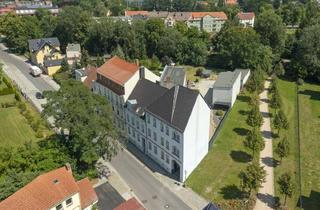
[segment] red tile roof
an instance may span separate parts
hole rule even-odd
[[[208,15],[214,17],[225,20],[227,20],[227,15],[223,12],[192,12],[191,15],[194,18],[201,18]]]
[[[115,56],[109,60],[100,67],[98,68],[97,72],[107,78],[118,84],[123,85],[139,70],[139,66],[134,63],[131,63],[124,60],[116,56]]]
[[[97,78],[97,68],[92,66],[88,66],[85,70],[87,75],[87,78],[83,81],[84,85],[88,87],[90,90],[92,87],[92,82],[96,80]]]
[[[97,202],[98,200],[98,198],[93,188],[91,183],[88,178],[85,178],[77,182],[80,191],[80,195],[81,207],[83,209]]]
[[[66,167],[62,167],[41,175],[36,178],[31,182],[1,202],[0,203],[0,210],[39,210],[52,208],[60,202],[71,196],[83,190],[88,188],[86,181],[80,182],[81,187],[83,187],[82,190],[78,189],[80,188],[72,175],[71,169],[67,169]],[[93,195],[84,195],[85,202],[88,202],[89,198],[93,198]],[[91,189],[87,194],[91,194],[93,189]],[[85,182],[85,189],[83,186]]]
[[[239,12],[237,15],[237,17],[241,20],[250,20],[254,18],[255,16],[256,15],[252,12],[246,12],[248,13],[243,12]]]
[[[228,5],[234,5],[238,4],[238,1],[236,0],[225,0],[225,4]]]
[[[125,16],[132,16],[139,15],[148,16],[149,12],[147,11],[127,11],[129,10],[125,11]]]
[[[147,209],[143,207],[135,198],[133,198],[129,199],[129,200],[122,203],[120,205],[113,209],[114,210],[145,210]]]

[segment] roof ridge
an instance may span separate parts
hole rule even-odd
[[[171,124],[173,119],[173,118],[176,105],[177,97],[179,90],[179,85],[178,85],[173,88],[175,88],[174,91],[173,101],[172,110],[170,121]]]

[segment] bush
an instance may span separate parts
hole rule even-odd
[[[38,138],[43,138],[44,136],[42,131],[40,130],[37,131],[35,136]]]
[[[31,124],[31,128],[36,132],[38,132],[40,127],[40,122],[38,119],[37,121],[33,121]]]
[[[199,81],[198,77],[197,80],[196,78],[194,82],[196,83],[200,82]]]
[[[13,89],[11,88],[13,87],[10,81],[5,77],[3,77],[3,81],[9,89]]]
[[[21,101],[21,97],[19,93],[17,92],[15,92],[15,99],[20,102]]]
[[[2,103],[1,106],[2,108],[6,108],[13,107],[15,106],[15,102],[5,102],[7,103]]]
[[[203,68],[198,68],[196,71],[195,76],[202,76],[203,70]]]
[[[18,105],[18,109],[19,108],[21,113],[25,111],[26,111],[26,104],[24,102],[20,102]]]
[[[304,84],[304,80],[300,78],[298,78],[297,83],[299,85],[303,85]]]
[[[5,95],[9,95],[14,93],[14,90],[13,89],[8,87],[9,88],[4,88],[0,90],[0,96]]]
[[[217,116],[223,116],[223,111],[221,110],[217,110],[216,113]]]

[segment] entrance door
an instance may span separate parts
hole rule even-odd
[[[146,142],[144,137],[142,137],[142,142],[143,152],[146,153],[145,149],[146,147]]]
[[[172,173],[174,176],[175,177],[179,180],[180,176],[180,165],[174,160],[172,160]]]

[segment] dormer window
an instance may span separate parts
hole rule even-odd
[[[62,210],[63,208],[62,204],[60,204],[56,206],[56,210]]]

